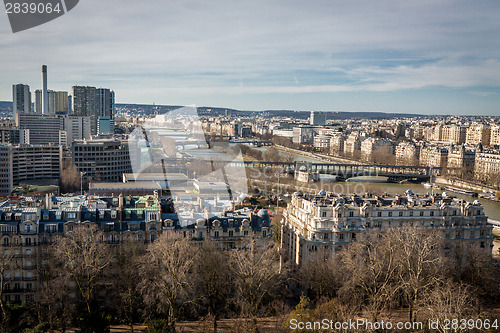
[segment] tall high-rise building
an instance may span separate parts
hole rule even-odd
[[[326,125],[326,112],[318,111],[311,111],[310,116],[310,125],[317,126],[322,126]]]
[[[78,116],[89,116],[96,113],[97,107],[97,93],[95,87],[79,86],[72,86],[72,101],[73,115]]]
[[[20,84],[14,84],[13,87],[13,118],[16,119],[16,114],[23,113],[31,113],[31,94],[30,89],[28,85]]]
[[[47,94],[48,102],[48,114],[56,114],[67,113],[69,112],[68,101],[68,92],[64,91],[58,91],[48,90]],[[42,90],[37,89],[35,92],[35,113],[39,114],[43,114],[42,107]]]
[[[91,120],[91,134],[94,135],[98,134],[98,127],[99,117],[108,117],[113,120],[114,116],[114,99],[115,97],[114,92],[109,89],[103,88],[76,86],[73,87],[72,101],[73,115],[80,116],[89,116]]]
[[[114,112],[115,96],[114,92],[109,89],[105,88],[97,88],[97,98],[99,117],[110,117],[112,120],[114,117]]]

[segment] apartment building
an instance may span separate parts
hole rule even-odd
[[[362,141],[360,149],[361,151],[361,158],[366,161],[372,161],[377,160],[376,156],[387,161],[388,161],[393,154],[394,156],[394,145],[393,141],[389,140],[382,139],[376,138],[369,138]]]
[[[4,255],[2,260],[8,260],[7,269],[0,271],[2,294],[3,301],[14,303],[29,302],[34,300],[47,255],[57,238],[72,230],[77,225],[97,225],[104,235],[100,241],[112,244],[116,244],[131,241],[147,244],[158,238],[161,233],[176,233],[201,245],[201,241],[211,239],[220,250],[239,249],[249,249],[252,244],[260,248],[268,247],[273,238],[271,214],[266,209],[256,210],[248,207],[228,212],[221,216],[208,219],[198,218],[187,226],[181,226],[172,208],[172,201],[159,199],[156,195],[140,196],[123,196],[95,197],[91,196],[59,197],[46,195],[45,199],[28,197],[21,200],[0,202],[0,243]]]
[[[420,151],[420,155],[419,160],[421,166],[427,166],[445,168],[447,167],[448,153],[448,149],[443,147],[433,146],[423,146]]]
[[[448,172],[453,175],[464,177],[470,175],[472,175],[474,170],[475,156],[476,155],[475,150],[471,149],[466,149],[464,145],[460,145],[460,146],[452,148],[448,153],[448,159],[447,164]]]
[[[420,227],[440,234],[445,243],[445,249],[451,248],[457,242],[466,243],[491,252],[493,238],[491,225],[487,223],[487,218],[479,201],[467,202],[440,195],[424,197],[419,197],[408,191],[405,196],[386,197],[382,196],[364,197],[353,196],[349,197],[339,196],[322,191],[315,195],[311,195],[294,193],[291,200],[283,214],[281,241],[281,249],[283,257],[296,265],[301,265],[313,253],[323,253],[326,257],[335,253],[353,242],[360,241],[371,231],[381,231],[393,228]]]
[[[480,125],[475,125],[471,126],[467,129],[466,138],[466,143],[472,145],[476,145],[481,144],[484,146],[486,146],[490,144],[490,137],[491,131],[490,126],[482,124]]]
[[[490,144],[491,146],[496,145],[500,145],[500,126],[496,125],[498,126],[495,126],[491,127],[490,136]]]
[[[445,143],[462,144],[466,142],[467,127],[454,124],[450,125],[435,125],[433,135],[433,140],[436,141]]]
[[[330,153],[333,155],[340,155],[344,153],[344,143],[347,137],[346,136],[341,134],[337,134],[337,135],[332,136],[330,140]]]
[[[500,152],[496,151],[492,151],[488,152],[477,152],[476,154],[474,168],[474,173],[476,178],[485,181],[496,180],[497,187],[500,181]]]
[[[401,165],[418,165],[419,161],[421,146],[412,142],[402,142],[397,145],[395,150],[396,164]]]

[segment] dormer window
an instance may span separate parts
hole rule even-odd
[[[48,220],[49,218],[49,214],[43,214],[43,220]]]
[[[76,217],[76,213],[68,213],[68,218],[71,219],[75,219]]]
[[[111,213],[111,218],[116,218],[116,214],[117,215],[115,210],[112,210]]]

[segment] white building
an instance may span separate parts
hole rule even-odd
[[[281,252],[285,259],[297,265],[301,265],[310,255],[318,252],[327,256],[332,255],[353,242],[362,240],[366,233],[373,231],[387,230],[391,228],[418,227],[438,232],[445,244],[445,250],[451,248],[454,243],[458,242],[465,243],[482,248],[490,253],[493,241],[492,228],[483,212],[483,208],[478,200],[472,203],[450,198],[446,196],[420,197],[410,194],[406,196],[386,197],[375,196],[366,198],[354,197],[341,197],[321,191],[318,195],[304,195],[295,193],[283,214],[281,244]]]

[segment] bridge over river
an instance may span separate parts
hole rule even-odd
[[[302,170],[337,176],[337,179],[344,180],[354,177],[363,176],[381,176],[388,177],[388,180],[396,182],[404,180],[429,181],[433,174],[435,174],[434,170],[438,170],[441,168],[417,166],[376,165],[362,164],[323,163],[304,162],[300,161],[290,162],[239,161],[203,160],[198,159],[191,161],[191,159],[168,159],[167,164],[174,163],[177,165],[184,165],[188,162],[195,162],[199,165],[206,163],[213,169],[223,167],[227,165],[256,168],[262,170],[268,170],[272,172],[292,173],[298,170]]]

